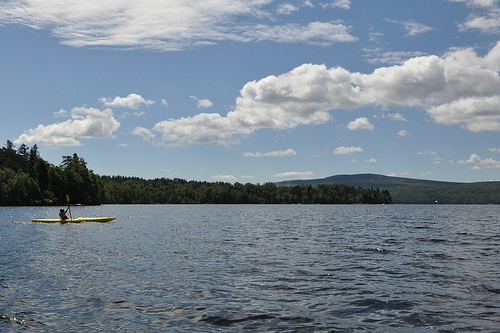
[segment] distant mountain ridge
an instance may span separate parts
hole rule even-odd
[[[332,184],[334,183],[352,186],[370,187],[384,189],[388,189],[396,187],[414,185],[450,185],[467,184],[464,183],[440,181],[416,179],[408,178],[387,176],[367,173],[369,174],[348,174],[338,175],[322,178],[306,180],[296,180],[277,182],[277,185],[291,186],[298,185],[305,185],[309,184],[313,185],[322,184]]]
[[[322,178],[306,180],[297,180],[277,182],[276,185],[283,186],[309,185],[328,184],[343,184],[356,187],[386,189],[390,191],[393,203],[418,204],[443,203],[444,204],[500,204],[500,181],[468,183],[427,180],[408,178],[387,176],[375,174],[344,174]]]

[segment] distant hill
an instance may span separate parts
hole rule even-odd
[[[280,186],[310,185],[327,184],[344,184],[357,187],[386,189],[390,191],[393,203],[416,204],[428,204],[432,203],[455,204],[500,204],[500,181],[490,182],[464,183],[427,180],[387,176],[374,174],[358,174],[354,175],[338,175],[324,178],[307,180],[298,180],[277,182],[276,184]]]
[[[355,174],[353,175],[339,175],[316,179],[306,180],[298,180],[284,181],[276,183],[278,185],[292,186],[297,185],[305,185],[309,184],[313,185],[322,184],[331,184],[335,183],[348,185],[358,187],[356,186],[390,189],[396,187],[415,185],[450,185],[467,184],[465,183],[460,183],[440,181],[425,180],[408,178],[386,176],[375,174]]]

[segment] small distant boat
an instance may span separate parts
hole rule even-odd
[[[116,219],[116,217],[80,217],[76,218],[70,218],[65,220],[57,219],[32,219],[32,222],[51,223],[72,223],[93,222],[108,222]]]

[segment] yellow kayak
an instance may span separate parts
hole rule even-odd
[[[77,217],[79,218],[65,219],[67,220],[55,219],[32,219],[32,222],[55,223],[72,223],[93,222],[108,222],[116,219],[116,217]]]

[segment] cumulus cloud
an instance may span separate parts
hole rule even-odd
[[[402,129],[404,130],[400,130],[397,134],[397,137],[401,138],[404,137],[410,136],[410,133],[406,130]]]
[[[454,2],[465,2],[468,6],[478,8],[483,10],[470,15],[467,19],[467,21],[459,25],[462,30],[477,29],[484,33],[498,33],[500,30],[500,10],[498,7],[498,0],[448,0]]]
[[[500,161],[497,161],[491,158],[485,159],[481,159],[477,154],[473,153],[468,160],[461,160],[456,163],[463,164],[474,164],[474,166],[470,169],[475,170],[480,170],[486,168],[500,168]]]
[[[400,66],[384,67],[378,68],[371,74],[366,75],[362,74],[358,75],[353,74],[354,80],[364,87],[366,103],[378,104],[385,107],[396,106],[422,106],[445,102],[455,99],[470,96],[495,94],[500,87],[500,79],[497,72],[487,68],[481,68],[469,63],[460,63],[468,60],[453,57],[457,54],[451,54],[444,58],[433,56],[419,57],[410,59]],[[497,46],[495,51],[500,52]]]
[[[390,119],[390,120],[397,121],[402,121],[406,122],[408,120],[401,115],[402,114],[396,113],[394,114],[388,114],[386,117]],[[385,118],[385,116],[383,117]]]
[[[213,104],[210,100],[206,99],[201,99],[203,100],[198,100],[197,105],[198,108],[208,108],[212,106],[213,106]]]
[[[237,134],[250,134],[254,129],[239,126],[234,120],[229,117],[223,117],[216,113],[202,113],[191,117],[185,117],[178,119],[171,119],[159,122],[153,128],[154,131],[162,133],[162,139],[165,146],[181,146],[191,144],[207,144],[229,146],[240,142],[232,137]]]
[[[141,127],[137,127],[133,130],[132,134],[134,135],[137,135],[142,137],[144,141],[148,141],[152,140],[155,136],[151,131],[145,128]]]
[[[118,97],[118,96],[113,99],[109,98],[100,98],[100,100],[105,106],[109,107],[122,108],[126,108],[137,109],[141,104],[148,105],[154,104],[154,101],[145,99],[141,96],[137,94],[130,94],[126,97]]]
[[[340,68],[325,72],[326,67],[307,64],[299,67],[278,77],[270,76],[258,81],[253,81],[246,84],[240,92],[241,96],[236,99],[236,108],[224,117],[216,113],[203,113],[190,117],[162,121],[154,126],[153,130],[163,133],[162,139],[173,145],[198,144],[210,144],[229,145],[239,142],[232,137],[236,135],[248,135],[259,129],[268,128],[279,130],[310,124],[322,124],[331,119],[327,109],[351,106],[359,106],[351,95],[359,94],[359,90],[350,84],[348,72]]]
[[[47,125],[40,124],[35,128],[29,130],[13,142],[19,144],[24,143],[29,145],[33,144],[46,145],[69,146],[77,146],[81,145],[80,139],[110,139],[114,138],[113,132],[120,128],[120,123],[114,117],[111,109],[106,109],[102,111],[94,108],[87,108],[82,107],[78,108],[73,108],[71,112],[71,118],[66,121]]]
[[[360,118],[358,118],[355,120],[348,123],[347,127],[350,130],[360,130],[358,129],[372,130],[374,129],[374,125],[369,122],[368,118],[364,117]]]
[[[264,153],[258,152],[254,153],[250,152],[247,152],[243,153],[243,156],[248,157],[279,157],[294,156],[298,154],[292,149],[286,149],[288,150],[273,151]]]
[[[63,109],[62,109],[58,111],[53,113],[53,116],[57,118],[60,117],[67,117],[69,115],[68,111],[67,111]]]
[[[483,16],[471,17],[468,21],[461,25],[461,28],[465,30],[472,29],[477,29],[485,33],[498,33],[500,30],[500,9],[496,9],[490,11]]]
[[[234,109],[225,116],[218,113],[203,113],[190,117],[162,121],[155,125],[152,130],[160,133],[165,145],[212,144],[227,146],[240,142],[241,137],[249,135],[260,129],[270,129],[277,130],[290,129],[300,125],[319,125],[330,121],[333,110],[348,110],[371,105],[383,108],[398,107],[415,107],[425,109],[435,122],[450,125],[460,125],[471,131],[499,130],[500,110],[498,106],[500,86],[500,42],[483,57],[478,56],[471,48],[451,50],[441,57],[434,55],[411,58],[402,64],[388,67],[381,67],[368,74],[352,72],[340,67],[328,68],[324,65],[304,64],[288,72],[277,76],[273,75],[245,84],[241,90]],[[370,127],[369,121],[357,120],[350,127],[355,128],[362,125]],[[391,119],[403,121],[403,117],[396,113]],[[402,131],[398,135],[405,136],[409,132]]]
[[[37,29],[48,29],[65,44],[76,47],[109,47],[125,49],[136,48],[169,51],[174,51],[213,44],[226,40],[241,42],[267,40],[279,42],[299,42],[329,45],[335,42],[343,42],[356,40],[349,32],[349,28],[340,22],[314,22],[304,25],[293,23],[277,24],[272,14],[275,8],[270,0],[219,0],[165,1],[147,0],[139,1],[117,0],[109,1],[87,0],[12,0],[0,3],[0,24],[18,24]],[[292,5],[283,5],[278,9],[278,13],[285,14],[293,11]],[[338,0],[334,2],[346,6],[347,0]],[[245,23],[237,22],[241,17]]]
[[[353,147],[355,146],[348,147],[340,146],[335,149],[333,153],[337,155],[345,155],[354,153],[358,153],[363,152],[363,149],[360,147]]]
[[[194,96],[190,96],[190,98],[196,101],[197,101],[197,108],[209,108],[213,106],[213,104],[210,100],[206,99],[198,99],[198,97]]]
[[[290,178],[301,179],[308,178],[314,175],[314,173],[309,171],[305,171],[307,172],[286,172],[274,174],[272,177],[279,178]]]
[[[500,95],[491,97],[473,97],[465,98],[438,106],[429,108],[428,112],[437,123],[442,123],[448,125],[461,125],[473,132],[488,131],[500,131]]]

